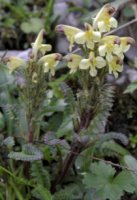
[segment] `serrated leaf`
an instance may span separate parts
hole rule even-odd
[[[104,142],[101,147],[103,151],[104,150],[106,149],[108,151],[106,152],[111,151],[121,156],[125,156],[126,154],[130,154],[129,153],[126,149],[115,142],[111,140],[112,141]]]
[[[2,145],[6,145],[6,146],[10,147],[14,146],[15,142],[13,137],[12,136],[8,136],[10,137],[5,138],[2,143]]]
[[[133,186],[133,180],[129,172],[127,171],[123,171],[117,175],[113,182],[114,184],[118,185],[125,191],[130,193],[134,192],[135,188]]]
[[[125,191],[131,193],[133,193],[135,190],[133,179],[130,174],[129,172],[125,171],[120,172],[116,177],[115,175],[116,171],[115,170],[112,166],[101,161],[98,163],[93,163],[91,166],[91,173],[86,174],[84,178],[83,182],[88,189],[95,189],[95,197],[97,197],[101,199],[102,200],[108,200],[106,199],[113,200],[120,200],[121,196],[123,195]]]
[[[130,171],[131,174],[134,180],[135,186],[137,190],[137,161],[134,157],[130,155],[126,155],[125,157],[124,155],[124,161],[128,167],[128,168],[132,170],[133,171]]]
[[[40,160],[44,157],[43,156],[42,152],[33,145],[31,144],[25,144],[25,146],[24,144],[21,152],[10,152],[8,155],[8,157],[16,160],[26,161],[30,162],[36,160]]]

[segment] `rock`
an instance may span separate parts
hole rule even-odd
[[[0,57],[4,55],[5,52],[6,52],[6,57],[11,56],[16,56],[25,60],[28,60],[29,52],[30,54],[31,49],[26,49],[28,50],[20,51],[16,50],[12,50],[6,51],[8,52],[4,51],[0,51]]]

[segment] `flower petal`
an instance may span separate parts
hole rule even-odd
[[[107,32],[108,31],[104,21],[100,21],[96,24],[98,24],[98,27],[99,31],[103,33],[103,32]]]
[[[95,45],[94,46],[94,42],[90,41],[89,40],[86,44],[89,49],[93,50]]]
[[[77,33],[74,38],[75,42],[78,44],[84,44],[86,40],[85,36],[85,32],[81,31],[82,32]]]
[[[112,17],[109,19],[110,27],[115,28],[117,28],[118,24],[117,20],[113,17]]]
[[[91,64],[89,60],[90,59],[82,59],[79,66],[80,69],[85,69],[86,70],[87,68],[88,70]]]
[[[48,63],[44,63],[43,68],[44,69],[44,73],[50,72],[49,71],[49,64]]]
[[[43,55],[47,52],[52,50],[52,46],[48,44],[41,44],[39,50]]]
[[[101,33],[98,31],[93,31],[93,40],[96,42],[100,41],[101,37]]]
[[[99,46],[98,50],[99,52],[100,57],[101,56],[105,56],[106,52],[106,45],[101,45],[102,46]]]
[[[89,72],[92,77],[95,77],[97,74],[97,70],[93,67],[91,67]]]
[[[102,68],[106,66],[106,62],[102,57],[98,56],[96,58],[96,67],[98,68]]]
[[[111,53],[107,53],[106,58],[108,62],[111,62],[113,59],[113,57]]]

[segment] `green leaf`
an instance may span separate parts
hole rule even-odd
[[[123,9],[123,13],[125,17],[133,17],[134,16],[134,12],[131,6],[128,6]]]
[[[111,141],[105,142],[102,144],[100,149],[101,151],[105,151],[106,149],[107,155],[110,151],[110,155],[113,151],[114,155],[116,154],[120,156],[124,156],[130,153],[126,150],[127,149],[123,147],[112,140]]]
[[[0,167],[0,175],[4,173],[7,174],[7,175],[15,180],[17,184],[20,184],[33,187],[32,181],[27,179],[26,178],[17,176],[13,173],[7,169],[1,166]]]
[[[132,83],[128,85],[128,86],[124,92],[124,94],[129,93],[133,93],[137,88],[137,81],[136,81]]]
[[[41,185],[37,185],[35,189],[32,190],[32,192],[33,196],[41,200],[52,200],[52,197],[50,193],[46,188]]]
[[[43,157],[43,155],[41,151],[33,145],[30,143],[28,144],[24,144],[21,152],[13,152],[11,151],[8,155],[8,157],[16,160],[26,161],[30,162],[36,160],[41,160]]]
[[[3,114],[0,112],[0,131],[2,131],[3,130],[5,126],[5,122]]]
[[[36,183],[42,185],[42,186],[48,188],[46,189],[50,189],[50,181],[51,183],[50,178],[49,172],[45,169],[46,168],[42,165],[44,164],[40,161],[36,161],[32,163],[31,168],[31,174],[32,178],[31,179]]]
[[[56,134],[58,137],[62,137],[70,134],[73,132],[73,127],[72,120],[70,116],[66,117],[62,122],[62,123],[56,133]]]
[[[39,29],[42,29],[44,25],[43,24],[43,20],[39,18],[32,18],[27,22],[23,22],[21,25],[21,30],[26,33],[32,33],[30,32],[37,33],[41,30]]]
[[[131,177],[130,173],[127,171],[123,171],[117,175],[113,182],[114,184],[118,185],[125,191],[131,193],[133,193],[135,189],[133,186],[133,179]]]
[[[31,28],[29,23],[27,22],[23,22],[21,25],[21,29],[24,33],[28,33],[27,34],[31,32]]]
[[[137,161],[134,157],[130,155],[126,155],[125,157],[124,155],[124,161],[128,167],[128,168],[132,170],[131,172],[130,172],[134,180],[135,186],[137,191]]]
[[[125,191],[131,193],[133,193],[135,190],[133,179],[130,174],[129,172],[125,171],[120,172],[117,176],[115,176],[116,172],[114,168],[112,166],[101,161],[98,163],[92,163],[91,168],[91,173],[87,173],[84,178],[83,182],[88,189],[94,189],[96,190],[94,195],[102,200],[108,200],[106,199],[113,200],[120,200],[121,196],[123,196],[123,195]]]

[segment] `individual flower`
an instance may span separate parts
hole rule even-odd
[[[35,59],[37,58],[37,54],[39,50],[42,54],[43,56],[47,51],[51,51],[52,47],[51,45],[47,44],[42,44],[43,40],[43,37],[45,33],[45,31],[43,28],[39,33],[34,43],[30,44],[32,45],[32,53]]]
[[[120,51],[124,52],[125,53],[128,51],[131,46],[131,45],[135,43],[135,40],[133,38],[129,37],[121,37],[120,40]]]
[[[120,51],[120,39],[119,37],[114,35],[109,35],[111,36],[106,36],[102,38],[99,44],[98,51],[99,51],[99,55],[102,56],[106,56],[106,59],[109,61],[111,61],[113,57],[113,54],[117,55],[122,58],[123,58],[123,53],[124,52]]]
[[[109,74],[114,74],[115,78],[119,77],[118,76],[118,72],[122,72],[123,68],[123,60],[117,57],[118,56],[113,56],[113,59],[109,62],[108,63],[109,70]]]
[[[43,65],[44,73],[46,73],[50,71],[51,75],[55,76],[54,75],[55,73],[55,69],[60,60],[61,60],[62,56],[61,54],[57,53],[52,53],[54,54],[49,54],[44,56],[41,58],[40,58],[38,62]]]
[[[25,65],[25,61],[22,59],[17,57],[11,56],[10,56],[7,61],[7,66],[9,70],[9,73],[12,73],[13,72],[18,68]]]
[[[71,26],[61,24],[56,26],[56,31],[59,32],[63,32],[67,38],[70,43],[69,50],[70,51],[72,51],[72,49],[74,45],[75,39],[74,39],[76,34],[82,31],[81,30],[81,29],[76,28]]]
[[[45,53],[52,50],[52,46],[49,44],[41,44],[39,48],[39,50],[42,54],[43,55],[47,54]]]
[[[100,31],[101,32],[106,32],[110,31],[111,28],[116,28],[118,23],[117,24],[117,20],[113,17],[111,16],[114,14],[115,10],[116,9],[109,4],[106,4],[106,5],[102,7],[102,8],[97,15],[93,20],[93,28]]]
[[[83,58],[79,55],[75,54],[70,54],[64,57],[64,59],[68,61],[67,65],[70,69],[70,73],[75,73],[79,67],[80,62],[82,59]]]
[[[82,30],[76,34],[75,33],[74,39],[77,44],[86,44],[87,47],[92,50],[94,48],[94,44],[95,42],[99,42],[99,41],[101,37],[101,33],[97,31],[94,31],[92,26],[90,24],[86,23],[85,24],[85,31],[82,31]]]
[[[88,59],[83,59],[81,60],[79,68],[84,70],[89,69],[89,72],[92,77],[95,77],[97,74],[97,68],[102,68],[106,66],[106,61],[100,56],[95,57],[95,56],[94,52],[90,52],[89,57]]]

